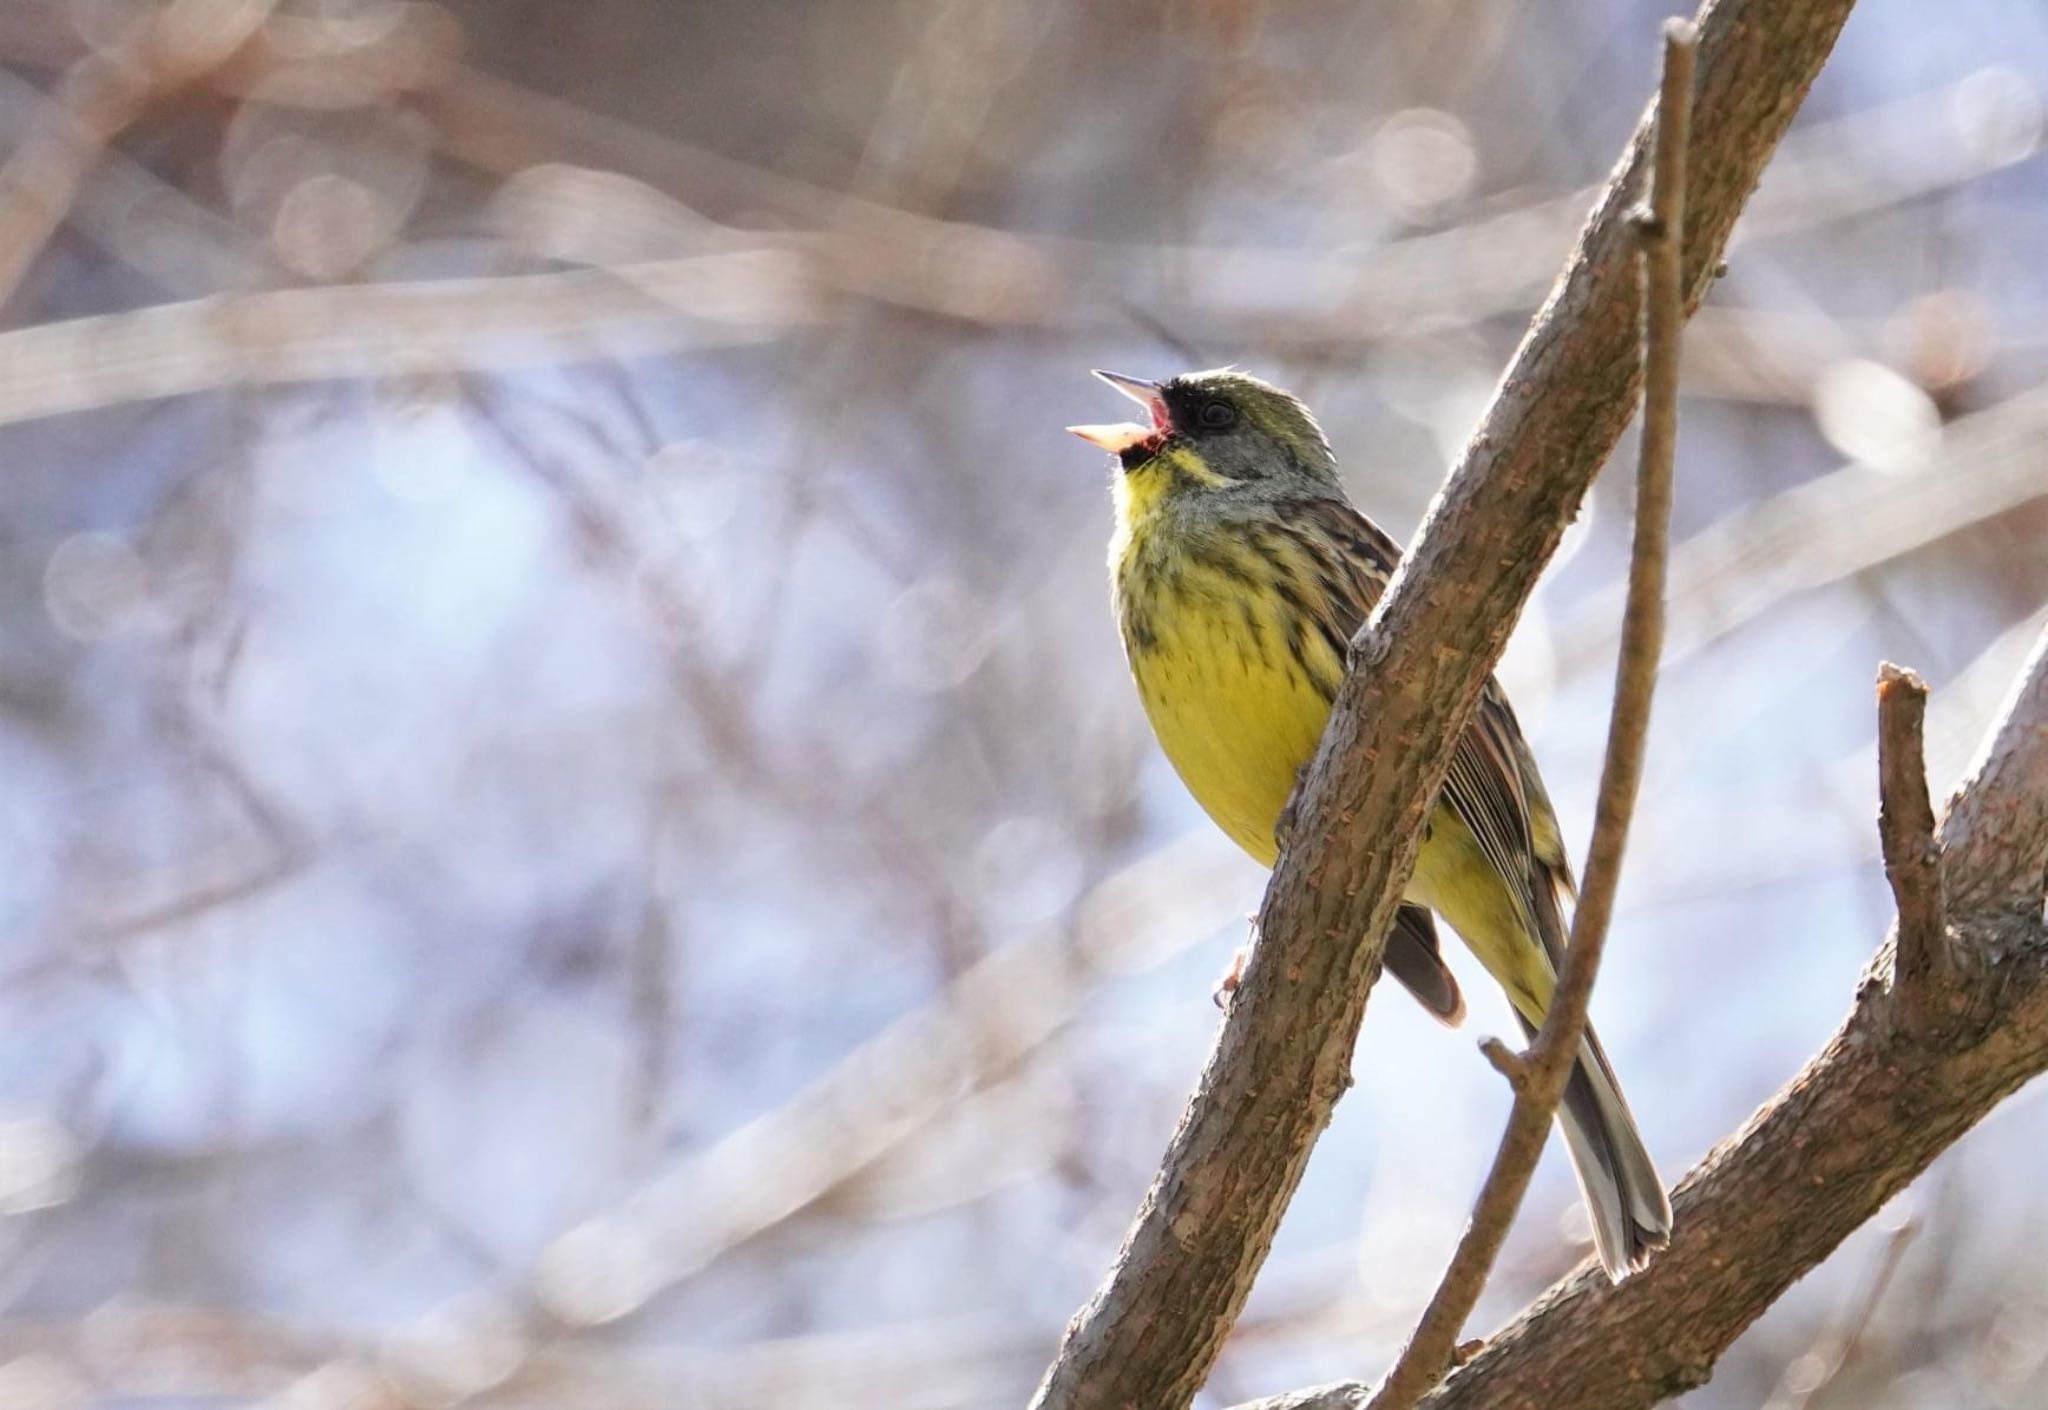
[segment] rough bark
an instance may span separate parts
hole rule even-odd
[[[1604,757],[1581,886],[1572,914],[1569,947],[1540,1030],[1519,1060],[1490,1038],[1483,1050],[1510,1079],[1515,1100],[1490,1168],[1447,1267],[1400,1355],[1377,1387],[1367,1410],[1409,1410],[1442,1379],[1515,1221],[1583,1045],[1590,999],[1608,932],[1641,781],[1665,631],[1666,591],[1678,419],[1679,358],[1686,319],[1683,268],[1686,169],[1697,34],[1684,20],[1666,21],[1650,193],[1635,225],[1641,249],[1644,388],[1635,514],[1620,646]]]
[[[1559,280],[1508,369],[1487,416],[1437,500],[1379,608],[1353,645],[1353,665],[1300,795],[1294,837],[1268,887],[1253,953],[1202,1077],[1108,1279],[1070,1325],[1034,1405],[1168,1410],[1191,1402],[1237,1317],[1318,1135],[1347,1084],[1358,1028],[1429,803],[1440,788],[1452,747],[1539,573],[1632,412],[1641,378],[1632,207],[1640,196],[1649,153],[1647,112]],[[1744,202],[1846,19],[1851,0],[1720,0],[1702,10],[1684,272],[1688,307],[1697,303]]]
[[[1848,1018],[1823,1050],[1742,1128],[1707,1156],[1677,1191],[1674,1242],[1644,1271],[1616,1287],[1591,1270],[1559,1283],[1421,1403],[1426,1410],[1635,1410],[1704,1383],[1719,1356],[1770,1304],[2020,1085],[2048,1067],[2048,642],[2045,633],[1970,777],[1950,804],[1941,829],[1941,882],[1950,897],[1947,962],[1927,978],[1944,1021],[1924,1028],[1894,981],[1894,945],[1889,939],[1869,965]],[[1372,1392],[1364,1383],[1339,1383],[1239,1406],[1239,1410],[1356,1410]]]
[[[1879,844],[1895,902],[1894,983],[1902,1009],[1919,1028],[1928,1029],[1944,1020],[1941,1005],[1948,964],[1947,911],[1941,883],[1936,821],[1927,785],[1923,735],[1927,687],[1916,675],[1887,663],[1880,664],[1878,682]]]

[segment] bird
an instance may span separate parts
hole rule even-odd
[[[1317,748],[1345,669],[1350,640],[1381,595],[1399,559],[1399,545],[1349,502],[1329,440],[1302,400],[1246,372],[1224,367],[1151,381],[1109,372],[1093,374],[1146,409],[1144,421],[1067,428],[1111,456],[1115,525],[1109,552],[1112,603],[1129,668],[1157,741],[1196,801],[1237,845],[1267,868],[1276,862],[1290,798]],[[1502,687],[1490,678],[1428,818],[1417,861],[1384,952],[1384,966],[1431,1014],[1452,1027],[1464,1018],[1464,999],[1438,943],[1435,917],[1447,921],[1504,991],[1525,1034],[1533,1037],[1547,1010],[1568,940],[1564,909],[1576,892],[1560,828],[1533,756]],[[1589,1213],[1599,1261],[1615,1282],[1641,1267],[1671,1233],[1669,1198],[1596,1034],[1588,1024],[1557,1115]]]

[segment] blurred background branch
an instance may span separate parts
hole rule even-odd
[[[1016,1405],[1117,1242],[1215,1027],[1208,996],[1258,888],[1151,749],[1102,603],[1102,471],[1057,429],[1096,414],[1085,367],[1237,362],[1303,391],[1323,415],[1361,504],[1404,537],[1466,437],[1622,139],[1659,9],[1632,0],[1054,4],[464,0],[24,0],[0,7],[0,834],[6,841],[0,1090],[0,1402],[49,1405],[810,1404]],[[1688,334],[1671,645],[1616,939],[1594,1006],[1660,1161],[1678,1170],[1735,1127],[1824,1039],[1891,909],[1872,822],[1871,663],[1911,660],[1930,683],[1925,744],[1934,799],[1948,795],[2038,637],[2048,590],[2039,416],[2047,369],[2041,16],[2018,0],[1867,0],[1731,244],[1730,272]],[[1379,1371],[1393,1355],[1466,1213],[1503,1096],[1470,1047],[1387,1002],[1203,1405]],[[1885,1246],[1861,1234],[1730,1349],[1698,1409],[1755,1405],[1828,1374],[1820,1404],[2032,1406],[2048,1352],[2048,1207],[2024,1175],[2048,1117],[2029,1091],[1934,1167],[1887,1296],[1838,1370],[1830,1353]],[[1627,516],[1599,488],[1540,588],[1502,667],[1572,837],[1586,834]],[[1475,1324],[1501,1320],[1581,1257],[1586,1237],[1562,1163],[1546,1159]]]

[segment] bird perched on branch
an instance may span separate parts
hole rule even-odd
[[[1223,831],[1264,866],[1277,858],[1276,826],[1319,742],[1346,665],[1348,642],[1379,598],[1399,558],[1397,544],[1347,501],[1328,440],[1304,403],[1245,373],[1220,369],[1151,382],[1099,371],[1096,375],[1147,409],[1145,422],[1071,427],[1072,432],[1115,456],[1116,527],[1110,553],[1114,605],[1131,671],[1154,732],[1190,791]],[[1563,911],[1574,887],[1557,820],[1507,698],[1491,679],[1456,750],[1385,953],[1385,967],[1438,1018],[1454,1026],[1464,1015],[1461,993],[1439,950],[1432,913],[1448,921],[1506,992],[1525,1031],[1534,1034],[1547,1009],[1568,938]],[[1589,1026],[1558,1111],[1605,1270],[1618,1280],[1667,1240],[1672,1221],[1669,1201],[1598,1041]]]

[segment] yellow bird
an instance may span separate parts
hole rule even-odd
[[[1321,736],[1345,667],[1348,642],[1380,596],[1399,557],[1398,546],[1347,501],[1328,440],[1304,403],[1276,387],[1237,371],[1220,369],[1151,382],[1099,371],[1096,375],[1147,409],[1147,422],[1069,428],[1115,456],[1116,527],[1110,550],[1113,602],[1130,668],[1155,735],[1191,793],[1227,835],[1264,866],[1277,859],[1276,823]],[[1438,949],[1432,912],[1449,922],[1506,992],[1526,1032],[1533,1033],[1547,1009],[1567,938],[1563,905],[1575,893],[1561,834],[1534,761],[1503,691],[1489,680],[1476,717],[1459,742],[1384,957],[1387,969],[1438,1018],[1455,1025],[1463,1015],[1462,996]],[[1672,1225],[1669,1200],[1600,1045],[1589,1027],[1558,1113],[1606,1272],[1618,1280],[1666,1242]]]

